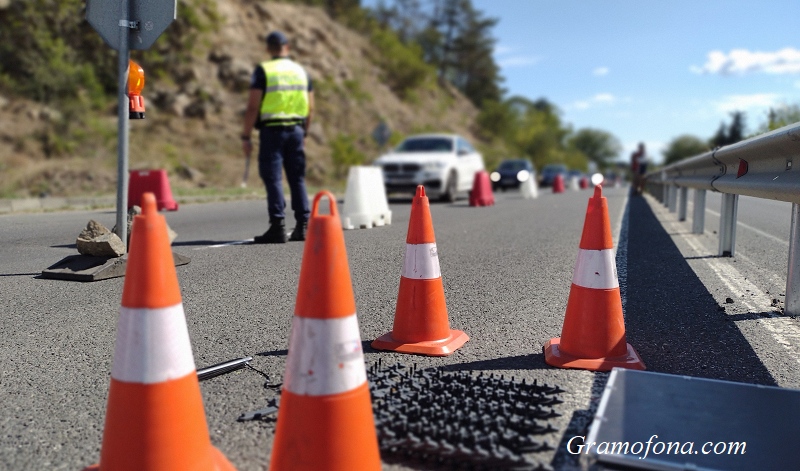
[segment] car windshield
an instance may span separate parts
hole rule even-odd
[[[562,165],[548,165],[543,168],[543,173],[562,173],[566,172],[566,167]]]
[[[499,170],[510,171],[517,171],[521,170],[526,169],[526,165],[524,161],[515,160],[517,161],[505,161],[500,164]]]
[[[449,138],[418,138],[408,139],[404,141],[396,148],[396,152],[452,152],[453,148],[453,140]]]

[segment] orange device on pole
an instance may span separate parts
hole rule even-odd
[[[141,92],[145,83],[145,75],[143,70],[139,65],[132,61],[130,61],[129,68],[128,86],[129,104],[129,119],[145,119],[145,105]]]

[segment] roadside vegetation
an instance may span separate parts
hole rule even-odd
[[[688,158],[693,157],[717,148],[736,143],[749,138],[775,130],[788,125],[800,122],[800,104],[784,104],[769,109],[766,116],[752,133],[748,133],[745,113],[741,111],[730,112],[730,123],[721,122],[717,132],[709,138],[703,139],[697,136],[686,134],[675,137],[669,143],[663,153],[665,166]]]

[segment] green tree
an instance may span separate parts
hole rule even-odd
[[[709,144],[712,148],[721,147],[739,142],[744,139],[746,130],[745,113],[740,111],[735,111],[730,114],[731,118],[731,122],[727,127],[723,121],[718,130],[713,137],[709,140]]]
[[[685,134],[678,136],[671,140],[667,147],[663,152],[665,164],[669,164],[707,152],[709,149],[708,145],[701,139],[692,135]]]
[[[610,133],[599,129],[587,128],[582,128],[568,138],[568,143],[569,147],[582,152],[588,159],[596,164],[601,169],[608,167],[621,153],[622,147],[618,139]]]
[[[795,123],[800,122],[800,106],[796,104],[789,105],[785,104],[775,108],[771,108],[768,114],[768,120],[760,126],[759,131],[763,133],[777,129]]]

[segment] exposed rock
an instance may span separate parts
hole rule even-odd
[[[39,119],[51,122],[56,121],[60,121],[62,118],[62,113],[54,109],[47,107],[43,107],[39,112]]]
[[[122,256],[125,252],[125,247],[121,240],[116,234],[112,233],[103,225],[91,219],[86,227],[81,233],[76,241],[78,252],[83,255],[101,257],[117,257]]]
[[[194,118],[205,119],[213,110],[213,105],[204,99],[202,98],[197,98],[184,108],[183,115],[188,118]]]
[[[245,60],[239,59],[235,59],[227,61],[221,62],[219,68],[218,77],[226,86],[235,91],[245,91],[249,88],[253,69],[253,65]]]
[[[10,101],[10,100],[1,95],[0,96],[0,110],[3,110],[9,105]],[[3,1],[1,0],[0,0],[1,3]]]
[[[117,257],[122,256],[125,252],[125,246],[116,234],[109,233],[90,240],[78,238],[76,244],[79,252],[83,255],[101,257]]]
[[[319,144],[323,144],[326,140],[323,128],[319,122],[312,122],[311,126],[309,127],[308,134],[312,139]]]
[[[176,169],[176,173],[181,177],[187,180],[197,182],[201,181],[205,175],[202,172],[196,169],[185,164],[180,164]]]
[[[0,0],[0,10],[2,10],[7,8],[10,6],[11,0]]]
[[[185,109],[190,106],[192,101],[190,97],[185,94],[181,93],[176,95],[175,95],[171,108],[171,112],[177,116],[183,117]]]
[[[85,228],[83,229],[78,238],[81,239],[89,240],[93,239],[102,235],[109,234],[111,231],[103,225],[94,220],[90,220]]]

